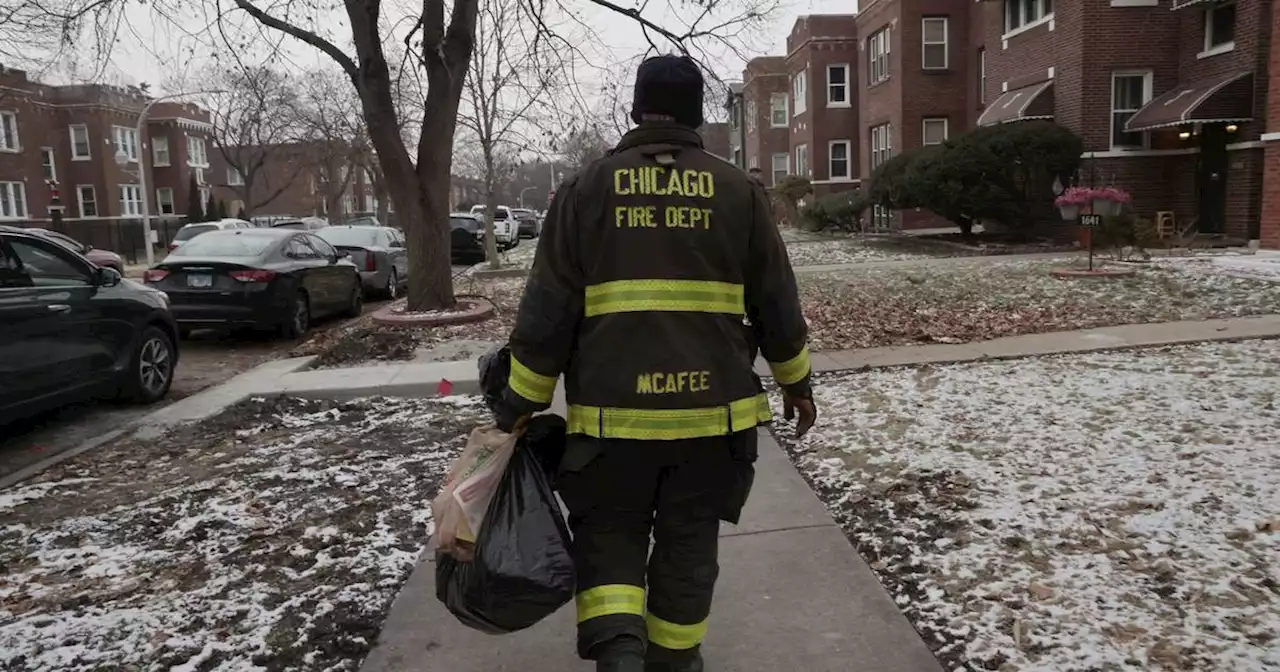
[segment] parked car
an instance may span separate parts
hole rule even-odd
[[[115,252],[95,248],[91,245],[81,243],[71,237],[56,231],[38,228],[29,228],[25,231],[33,232],[51,239],[86,258],[97,267],[111,268],[122,274],[124,269],[123,259]]]
[[[380,226],[361,226],[339,225],[321,229],[315,234],[339,250],[348,253],[349,257],[359,270],[364,289],[380,294],[389,299],[397,298],[401,288],[407,286],[408,274],[408,260],[403,233],[393,228]]]
[[[517,246],[521,240],[511,209],[505,206],[496,206],[494,216],[494,230],[496,242],[500,251],[505,251]],[[487,206],[481,205],[472,206],[471,214],[484,221]]]
[[[517,235],[521,238],[536,238],[540,235],[541,229],[541,221],[537,214],[533,210],[520,208],[516,208],[511,210],[512,215],[517,219]]]
[[[118,396],[146,404],[163,398],[170,389],[179,354],[177,342],[178,327],[170,314],[167,295],[125,280],[115,269],[97,266],[46,236],[0,225],[0,425],[72,402],[97,397]]]
[[[170,243],[168,249],[170,253],[194,237],[213,231],[231,229],[240,229],[255,228],[253,224],[247,221],[233,218],[225,218],[216,221],[195,223],[188,224],[181,227]]]
[[[277,222],[288,220],[296,220],[302,218],[295,215],[258,215],[250,217],[250,221],[255,227],[264,228],[270,228]]]
[[[347,256],[313,234],[285,228],[210,231],[188,242],[143,274],[147,286],[162,290],[170,296],[171,309],[184,338],[194,328],[247,328],[279,331],[287,338],[297,338],[309,329],[314,319],[337,314],[359,316],[364,303],[359,272]]]
[[[302,218],[284,219],[276,221],[271,224],[271,228],[279,228],[311,231],[325,228],[330,225],[326,219],[315,217],[304,217]]]
[[[468,212],[456,212],[450,214],[451,236],[451,257],[452,261],[472,262],[483,260],[485,256],[483,237],[483,217]]]

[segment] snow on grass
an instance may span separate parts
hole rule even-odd
[[[938,367],[901,368],[822,378],[815,385],[820,424],[799,443],[780,425],[776,435],[854,543],[949,670],[1074,671],[1146,669],[1249,672],[1280,669],[1280,477],[1276,450],[1280,443],[1280,341],[1255,341]]]
[[[170,669],[175,670],[354,670],[373,645],[392,601],[432,531],[428,506],[469,431],[485,416],[476,398],[462,397],[437,400],[362,400],[342,403],[285,399],[247,401],[201,423],[153,441],[117,443],[55,467],[38,482],[6,492],[0,544],[0,670]]]
[[[787,251],[793,266],[806,266],[859,263],[877,261],[895,261],[929,259],[944,256],[959,256],[962,252],[943,248],[926,251],[904,239],[871,237],[867,238],[831,237],[812,241],[787,242]]]
[[[1155,263],[1137,268],[1137,274],[1131,278],[1061,280],[1048,275],[1052,268],[1079,262],[1075,257],[1054,260],[950,260],[933,264],[926,262],[898,267],[869,264],[864,268],[799,277],[804,312],[810,322],[812,347],[831,350],[925,342],[962,342],[1006,336],[1127,324],[1204,319],[1280,313],[1280,284],[1213,271],[1212,264]]]

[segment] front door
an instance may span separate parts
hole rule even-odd
[[[1198,231],[1202,233],[1219,234],[1225,232],[1225,222],[1227,187],[1228,155],[1226,147],[1228,136],[1224,124],[1207,124],[1201,129],[1197,180],[1198,202]]]

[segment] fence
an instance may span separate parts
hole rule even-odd
[[[129,264],[146,263],[145,239],[141,219],[77,219],[64,220],[57,224],[49,220],[35,221],[2,222],[6,224],[24,228],[43,228],[59,232],[93,248],[107,250],[117,253]],[[153,218],[150,225],[158,240],[155,250],[163,252],[185,222],[184,218],[167,217],[163,219]]]

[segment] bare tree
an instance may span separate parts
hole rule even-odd
[[[219,183],[234,192],[248,215],[272,203],[303,174],[306,163],[296,144],[300,139],[297,85],[285,73],[267,66],[237,66],[227,70],[215,71],[208,79],[215,82],[219,92],[208,96],[205,101],[210,110],[213,143],[232,173],[217,177]]]
[[[342,201],[356,181],[357,171],[368,167],[372,163],[372,154],[364,124],[351,88],[338,74],[330,70],[322,69],[308,73],[299,102],[299,120],[311,160],[317,194],[323,204],[323,211],[330,214],[347,214],[342,207]]]

